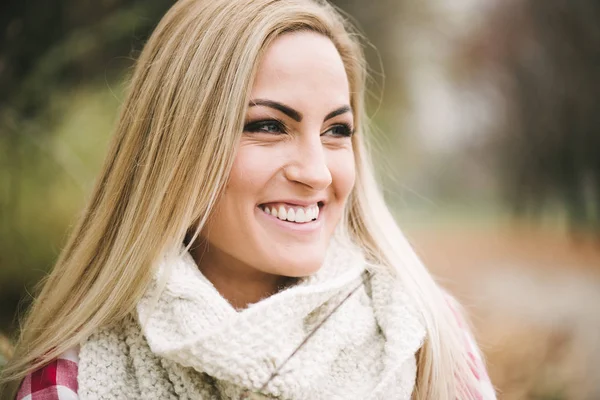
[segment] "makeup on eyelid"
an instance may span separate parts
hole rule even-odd
[[[247,123],[244,127],[245,132],[274,133],[285,133],[291,131],[283,121],[273,118],[269,119],[252,121]],[[346,123],[335,123],[328,128],[328,129],[321,133],[322,135],[334,129],[343,129],[338,134],[332,135],[338,137],[350,137],[355,132],[350,125]],[[268,127],[266,126],[276,127],[277,131],[266,131],[261,128]]]

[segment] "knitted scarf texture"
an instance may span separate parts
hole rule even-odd
[[[418,313],[399,283],[385,268],[369,266],[357,247],[334,240],[330,246],[324,264],[318,272],[292,286],[239,311],[233,308],[202,274],[189,253],[163,257],[152,284],[133,313],[119,324],[98,330],[81,345],[78,379],[80,399],[287,399],[292,400],[347,399],[411,399],[416,377],[416,354],[424,340],[425,330]]]

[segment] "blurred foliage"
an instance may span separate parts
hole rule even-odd
[[[12,0],[0,4],[0,29],[3,34],[0,51],[0,302],[0,327],[14,326],[13,316],[16,304],[23,295],[23,284],[29,286],[38,281],[56,258],[68,225],[73,219],[75,211],[81,208],[98,167],[118,104],[120,82],[154,25],[170,5],[170,0],[147,2],[128,0],[92,1],[50,1],[34,0],[25,2]],[[86,118],[85,123],[74,123],[81,117]],[[82,132],[81,126],[89,127]]]
[[[157,0],[150,2],[129,0],[79,1],[66,0],[56,1],[31,0],[26,2],[11,0],[3,2],[0,8],[0,28],[3,33],[2,47],[0,51],[0,105],[6,113],[6,105],[17,117],[28,118],[34,117],[45,108],[54,90],[96,77],[113,78],[115,73],[120,74],[122,69],[135,54],[134,49],[139,49],[153,27],[172,2],[167,0]],[[113,70],[107,69],[107,61],[120,61]]]
[[[524,0],[496,3],[487,14],[486,22],[475,34],[470,36],[463,51],[463,79],[473,81],[478,79],[502,92],[505,102],[497,112],[503,113],[494,140],[490,142],[490,151],[498,161],[498,170],[507,198],[517,213],[539,217],[545,210],[564,211],[573,229],[600,232],[600,113],[597,106],[600,86],[600,2],[592,0]]]

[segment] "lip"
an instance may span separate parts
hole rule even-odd
[[[313,221],[304,223],[295,223],[281,220],[275,216],[269,215],[263,211],[259,206],[255,208],[256,212],[259,214],[259,218],[264,218],[268,222],[270,222],[283,229],[297,233],[313,233],[321,229],[323,219],[323,215],[322,211],[324,207],[324,205],[320,207],[321,209],[320,213],[317,219]],[[309,203],[310,205],[315,203]]]
[[[283,199],[264,202],[259,204],[260,205],[277,203],[278,204],[284,204],[288,205],[292,207],[294,206],[299,207],[307,207],[316,204],[322,209],[326,203],[325,199],[321,198],[319,199],[308,200],[288,199]]]

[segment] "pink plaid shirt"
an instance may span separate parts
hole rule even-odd
[[[77,373],[78,369],[78,348],[72,348],[52,362],[27,376],[22,383],[16,399],[21,400],[79,400],[77,393],[78,389]],[[474,366],[471,371],[482,384],[479,392],[475,397],[481,400],[496,400],[495,392],[488,375],[479,350],[469,330],[459,314],[454,312],[464,332],[465,343]],[[452,309],[455,310],[453,298],[449,298],[449,303]]]
[[[78,390],[78,382],[77,378],[78,368],[78,348],[72,348],[47,365],[35,371],[27,376],[23,381],[17,395],[17,400],[75,400],[79,399],[77,392]]]

